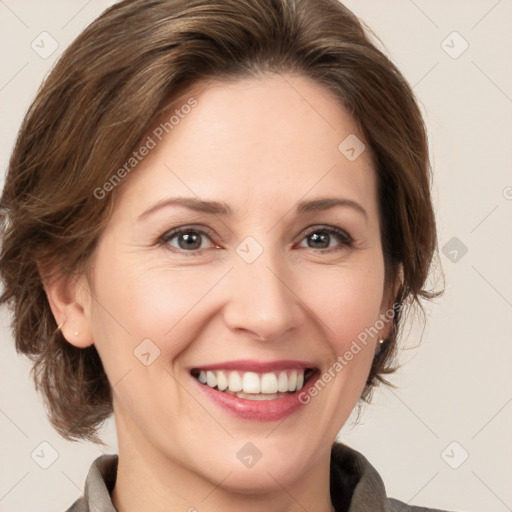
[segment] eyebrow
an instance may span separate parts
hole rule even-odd
[[[222,202],[206,200],[190,197],[174,197],[160,200],[142,213],[137,219],[140,220],[150,215],[163,208],[170,206],[182,206],[194,211],[211,214],[225,216],[233,216],[233,211],[228,204]],[[336,206],[340,206],[349,207],[359,212],[366,218],[368,217],[366,210],[360,204],[355,201],[345,198],[328,197],[302,201],[297,204],[296,210],[298,214],[302,214],[330,209]]]
[[[191,197],[176,197],[174,198],[168,198],[157,202],[142,213],[138,218],[138,221],[161,209],[170,206],[182,206],[195,211],[212,214],[226,216],[231,216],[233,213],[230,207],[226,203],[214,201],[202,200]]]
[[[343,206],[352,208],[362,214],[366,219],[368,216],[366,211],[358,202],[345,198],[320,198],[314,200],[304,201],[300,202],[297,207],[297,213],[301,214],[316,211],[326,210],[338,206]]]

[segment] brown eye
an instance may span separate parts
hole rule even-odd
[[[307,247],[320,250],[331,249],[336,246],[336,242],[343,247],[351,245],[352,241],[351,237],[343,231],[336,228],[327,228],[317,228],[306,234],[303,240],[306,240]]]
[[[208,234],[201,230],[197,229],[186,228],[184,229],[174,230],[165,234],[162,238],[162,242],[176,249],[186,252],[190,252],[199,251],[213,245]],[[210,240],[210,245],[203,243],[205,239]]]

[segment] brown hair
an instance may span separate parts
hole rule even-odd
[[[395,297],[393,327],[371,369],[363,395],[367,400],[373,387],[392,371],[402,307],[434,295],[424,288],[437,242],[434,216],[430,195],[430,170],[426,135],[422,118],[410,87],[390,60],[374,46],[356,17],[336,0],[125,0],[109,8],[82,32],[61,57],[39,91],[22,124],[9,166],[1,203],[3,221],[0,272],[5,287],[0,301],[11,305],[13,312],[12,326],[17,350],[33,359],[35,386],[43,392],[53,426],[67,439],[83,438],[98,442],[97,429],[112,412],[111,389],[94,345],[82,350],[66,342],[56,325],[42,282],[39,268],[53,268],[57,274],[71,275],[84,269],[112,209],[112,193],[100,201],[93,192],[104,185],[129,158],[152,124],[171,102],[199,80],[218,79],[231,80],[264,73],[289,71],[302,74],[327,87],[343,103],[360,126],[373,154],[378,177],[381,225],[387,284],[400,274],[402,283]]]

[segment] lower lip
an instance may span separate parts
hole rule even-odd
[[[230,394],[216,390],[206,385],[202,384],[195,378],[191,377],[209,398],[218,406],[229,414],[238,418],[247,420],[265,422],[281,420],[289,416],[298,410],[306,404],[299,401],[299,394],[307,393],[314,384],[318,378],[320,372],[317,372],[311,376],[301,390],[295,392],[284,397],[270,400],[251,400],[240,398]]]

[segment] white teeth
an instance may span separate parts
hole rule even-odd
[[[276,393],[272,394],[248,394],[241,392],[235,394],[239,398],[258,401],[267,400],[271,400],[280,398],[284,395],[280,395]]]
[[[243,393],[260,393],[261,389],[261,382],[259,377],[257,373],[251,372],[245,372],[243,375]]]
[[[290,376],[288,378],[288,391],[295,391],[297,388],[297,372],[291,372]]]
[[[224,391],[228,386],[228,380],[224,372],[222,371],[218,371],[217,374],[217,384],[218,388],[220,391]]]
[[[301,372],[297,374],[297,381],[296,388],[301,390],[304,384],[304,374],[305,373]]]
[[[305,369],[294,369],[275,372],[269,372],[261,374],[254,372],[246,372],[219,370],[200,370],[197,377],[200,382],[218,390],[227,392],[232,394],[237,393],[238,397],[245,398],[245,395],[251,395],[251,399],[261,399],[255,396],[265,395],[262,399],[267,399],[278,398],[278,393],[294,392],[301,389],[304,384],[304,375]]]
[[[206,377],[207,379],[206,383],[208,386],[213,388],[213,387],[217,386],[217,379],[216,375],[212,372],[211,371],[207,371],[206,373]]]
[[[233,392],[237,392],[242,391],[242,379],[239,373],[235,371],[233,371],[229,374],[228,389]]]
[[[277,388],[279,392],[284,392],[288,391],[288,377],[285,371],[281,371],[283,372],[280,372],[277,384]],[[290,373],[295,373],[295,370]]]
[[[275,394],[278,390],[278,381],[274,373],[266,373],[262,375],[261,382],[261,393],[266,394]]]

